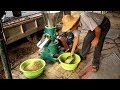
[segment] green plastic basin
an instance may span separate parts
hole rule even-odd
[[[64,53],[59,56],[58,59],[62,68],[66,70],[74,70],[78,65],[81,60],[80,56],[76,54],[75,55],[75,63],[71,64],[68,64],[64,63],[63,59],[64,61],[69,55],[70,57],[70,52],[66,52],[68,53]]]
[[[25,77],[29,78],[30,79],[36,78],[42,74],[45,66],[46,64],[46,62],[44,60],[40,59],[29,59],[21,63],[20,67],[20,71],[22,71]],[[24,69],[25,67],[33,62],[36,61],[40,63],[41,65],[42,63],[42,67],[40,69],[33,71],[25,71]]]

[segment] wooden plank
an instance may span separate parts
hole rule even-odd
[[[28,30],[31,30],[37,28],[36,23],[35,25],[35,20],[32,21],[24,24],[22,24],[23,30],[24,32]]]
[[[6,37],[7,38],[6,43],[7,45],[20,39],[25,37],[38,31],[42,29],[44,29],[45,24],[43,18],[38,18],[34,20],[32,19],[30,23],[30,19],[28,23],[24,23],[19,25],[15,27],[11,27],[10,29],[10,27],[5,29],[4,27],[5,38]]]
[[[4,29],[4,32],[6,39],[15,35],[17,35],[21,33],[22,35],[23,31],[21,25],[17,26],[16,26],[12,28],[6,29]]]
[[[4,24],[3,23],[3,28],[6,29],[7,28],[11,28],[15,26],[19,25],[30,22],[37,19],[42,18],[44,17],[42,16],[38,16],[40,17],[29,18],[22,21],[22,20],[16,23],[11,24],[13,23],[9,24],[11,23],[6,24],[8,23]]]
[[[35,27],[38,27],[37,22],[35,19]]]
[[[20,30],[23,34],[24,32],[21,24],[20,26]]]
[[[7,39],[6,44],[7,45],[18,40],[27,36],[41,30],[45,28],[44,27],[41,27],[37,28],[33,30],[29,30],[22,34],[16,35]]]

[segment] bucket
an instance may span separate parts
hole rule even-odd
[[[20,67],[20,71],[22,71],[25,77],[31,79],[36,78],[42,74],[45,66],[46,64],[46,62],[44,60],[40,59],[29,59],[21,63]],[[38,69],[33,71],[29,71],[25,70],[25,67],[32,63],[35,62],[37,62],[43,66]]]
[[[81,60],[80,56],[76,54],[74,54],[75,56],[74,60],[75,58],[75,63],[71,64],[64,63],[64,61],[69,55],[70,57],[70,52],[66,52],[68,53],[64,53],[59,56],[58,59],[62,68],[66,70],[74,70],[78,65]]]

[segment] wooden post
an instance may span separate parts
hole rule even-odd
[[[9,61],[7,54],[5,43],[4,39],[3,34],[2,21],[0,17],[0,52],[2,63],[4,68],[5,74],[6,79],[12,79],[12,76],[10,68],[8,61]]]

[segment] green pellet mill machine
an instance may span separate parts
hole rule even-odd
[[[37,44],[37,46],[41,49],[39,53],[39,56],[45,60],[48,60],[54,62],[58,62],[58,60],[54,57],[57,55],[61,54],[62,52],[59,47],[58,44],[57,39],[56,41],[57,35],[55,23],[52,19],[53,19],[53,16],[50,16],[53,15],[53,13],[51,14],[51,12],[49,11],[45,11],[43,14],[45,18],[45,20],[47,23],[45,27],[44,32],[41,39]],[[59,11],[55,12],[58,13],[59,13]]]

